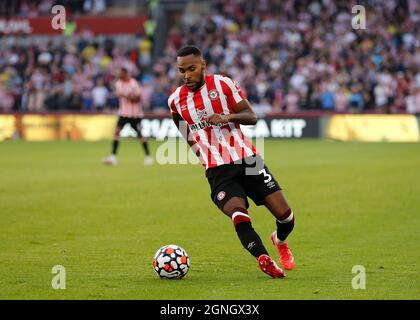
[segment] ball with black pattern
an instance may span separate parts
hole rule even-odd
[[[169,244],[160,248],[156,253],[153,260],[153,266],[154,270],[159,277],[163,279],[180,279],[184,277],[187,273],[189,269],[190,264],[190,260],[188,255],[184,249],[178,246],[173,244]]]

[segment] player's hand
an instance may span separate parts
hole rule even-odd
[[[133,103],[141,102],[140,101],[140,96],[132,96],[128,99]]]
[[[213,125],[224,124],[228,123],[229,121],[229,116],[227,115],[218,114],[214,114],[208,117],[208,119],[209,123]]]

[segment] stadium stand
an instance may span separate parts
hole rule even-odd
[[[125,1],[126,6],[114,6],[114,1],[96,0],[61,1],[73,16],[106,16],[128,12],[120,8],[136,8],[130,12],[143,12],[147,22],[143,31],[122,35],[97,35],[87,29],[77,30],[73,36],[53,35],[45,36],[5,34],[0,38],[0,112],[23,111],[35,112],[65,110],[88,112],[106,112],[116,107],[117,100],[113,94],[112,85],[117,68],[126,65],[145,87],[145,110],[167,112],[166,101],[172,89],[179,84],[174,63],[177,49],[186,44],[197,44],[203,49],[209,72],[227,74],[239,83],[258,113],[312,111],[366,113],[420,113],[420,3],[414,0],[396,1],[358,1],[366,7],[366,29],[354,30],[351,25],[353,1],[311,0],[262,1],[226,0],[190,2],[179,1],[178,11],[165,11],[164,7],[170,5],[170,1],[152,1],[153,7],[146,1]],[[44,0],[40,1],[3,1],[0,10],[1,17],[36,17],[50,14],[50,9],[57,1]]]
[[[382,112],[386,113],[409,112],[419,112],[420,104],[420,33],[420,3],[416,1],[358,1],[366,7],[366,29],[356,30],[351,28],[351,7],[357,3],[353,1],[270,1],[221,0],[212,2],[211,13],[204,20],[199,14],[184,18],[182,24],[172,30],[165,51],[168,55],[166,62],[169,81],[175,81],[176,71],[170,62],[177,48],[185,43],[201,43],[210,72],[228,74],[242,85],[255,108],[264,111],[280,110],[287,112],[316,109],[343,112]]]

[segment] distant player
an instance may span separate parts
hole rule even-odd
[[[105,164],[113,165],[117,165],[117,154],[120,137],[120,132],[124,126],[128,123],[137,133],[143,147],[146,156],[144,162],[147,166],[153,164],[153,159],[150,155],[147,140],[142,137],[140,124],[141,125],[143,114],[141,103],[141,98],[142,90],[137,80],[129,76],[128,70],[122,67],[119,74],[119,78],[116,82],[115,87],[116,93],[119,98],[119,112],[118,110],[119,118],[115,130],[112,145],[112,154],[103,160]]]
[[[285,240],[294,228],[294,216],[277,182],[250,141],[244,137],[239,125],[255,125],[257,118],[250,104],[237,84],[229,78],[221,75],[206,74],[206,65],[200,50],[194,46],[185,46],[177,52],[177,62],[179,74],[185,84],[177,88],[171,95],[168,100],[174,122],[193,150],[199,157],[206,170],[206,176],[210,185],[212,200],[232,221],[237,234],[242,244],[257,260],[262,271],[274,278],[280,278],[285,276],[284,272],[269,255],[259,236],[253,228],[248,211],[248,197],[252,199],[256,205],[265,205],[276,219],[276,229],[270,237],[278,252],[280,262],[288,271],[295,267],[294,258]],[[182,119],[188,124],[184,131]]]

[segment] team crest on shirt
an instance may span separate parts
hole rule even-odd
[[[213,89],[209,91],[208,95],[211,100],[217,100],[219,96],[218,92],[216,91],[218,90]]]
[[[224,191],[220,191],[217,195],[217,199],[220,201],[224,199],[226,194]]]
[[[185,111],[187,109],[187,105],[183,105],[180,107],[181,111]]]

